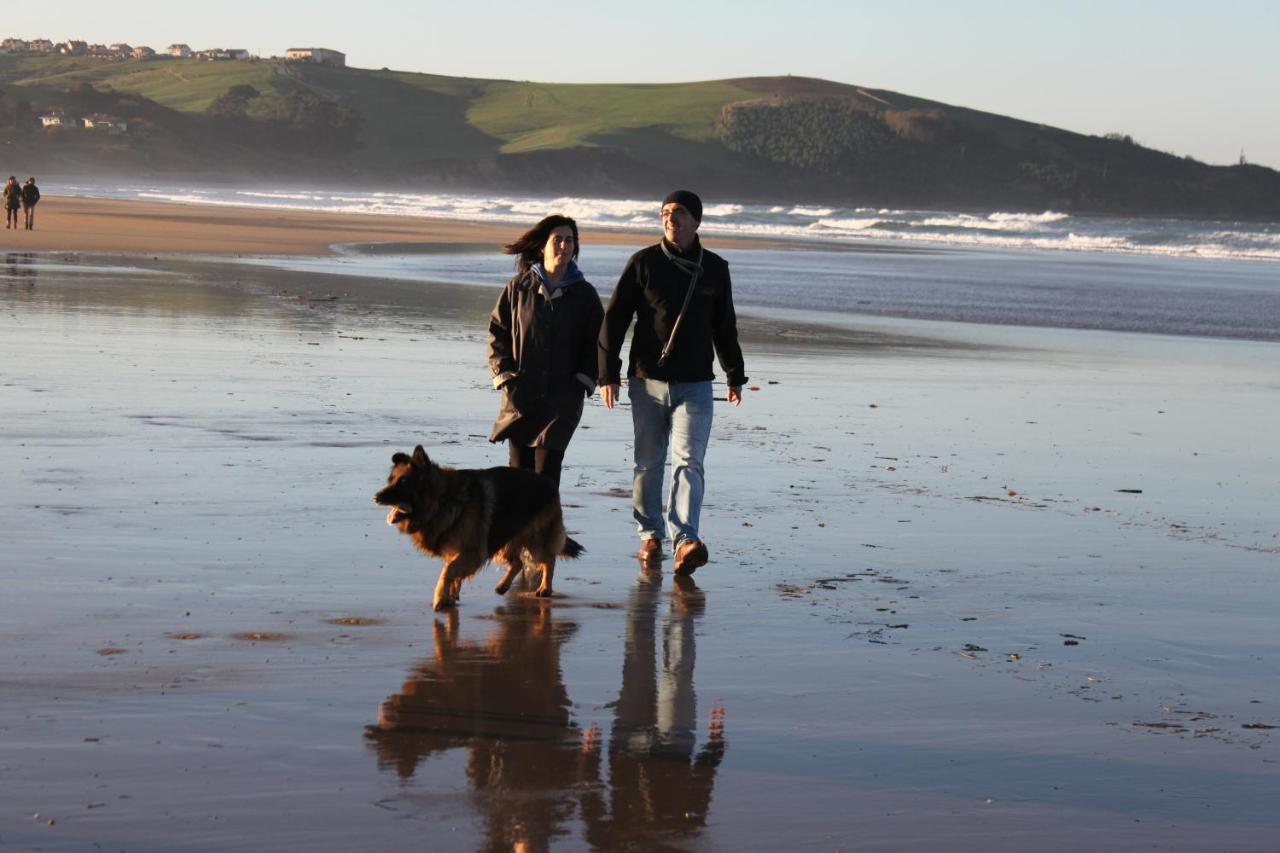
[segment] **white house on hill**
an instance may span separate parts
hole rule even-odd
[[[345,67],[345,54],[339,51],[323,48],[288,48],[285,53],[285,59],[295,61],[305,61],[337,67]]]

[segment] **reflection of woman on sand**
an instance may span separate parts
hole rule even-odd
[[[584,398],[595,391],[596,339],[604,312],[597,292],[585,279],[575,263],[579,253],[578,230],[574,219],[552,214],[504,248],[505,253],[516,255],[516,272],[499,297],[489,321],[488,359],[494,386],[502,391],[501,409],[490,436],[492,442],[506,440],[509,444],[509,465],[537,471],[559,485],[563,456],[582,415]]]

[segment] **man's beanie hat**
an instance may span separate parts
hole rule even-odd
[[[702,202],[698,195],[689,190],[675,190],[668,194],[662,202],[662,207],[674,203],[685,207],[694,218],[700,222],[702,218],[703,209]]]

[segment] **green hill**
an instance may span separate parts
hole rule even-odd
[[[272,60],[210,62],[198,60],[109,61],[83,58],[0,56],[0,115],[8,160],[23,171],[108,175],[178,176],[237,181],[325,181],[334,184],[593,194],[655,194],[679,182],[720,197],[868,205],[978,207],[1280,219],[1280,172],[1255,166],[1216,167],[1142,147],[1126,137],[1090,136],[896,93],[804,78],[754,78],[675,84],[562,84],[457,78],[383,70],[341,69]],[[72,118],[98,113],[126,121],[126,132],[41,128],[38,115],[59,110]]]

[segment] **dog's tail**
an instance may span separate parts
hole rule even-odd
[[[585,548],[579,543],[573,539],[566,536],[564,546],[560,552],[560,556],[568,558],[576,558],[585,552]]]

